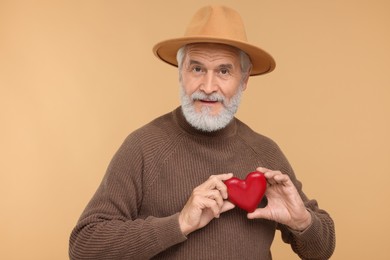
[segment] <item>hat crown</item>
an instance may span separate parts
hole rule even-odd
[[[234,10],[224,6],[219,6],[215,5],[213,6],[207,6],[200,9],[193,17],[189,24],[185,33],[185,37],[202,36],[210,36],[223,39],[229,39],[239,41],[247,42],[247,39],[244,24],[239,14]]]

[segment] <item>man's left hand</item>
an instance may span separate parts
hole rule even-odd
[[[257,208],[253,213],[248,213],[247,217],[250,219],[258,218],[262,218],[275,221],[282,224],[286,225],[292,229],[298,231],[304,231],[311,223],[311,215],[307,210],[296,188],[287,174],[283,174],[279,171],[275,171],[261,167],[256,170],[262,172],[263,172],[268,182],[268,186],[265,194],[267,198],[268,202],[267,206],[264,208]]]

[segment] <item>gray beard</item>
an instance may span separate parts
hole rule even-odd
[[[239,87],[237,92],[228,102],[223,95],[215,93],[208,95],[201,91],[194,92],[191,96],[186,95],[182,85],[180,88],[180,94],[182,109],[184,116],[189,124],[195,128],[202,131],[211,132],[219,130],[224,128],[230,123],[238,109],[241,98],[242,92],[242,86]],[[201,99],[207,99],[211,101],[218,101],[222,102],[223,106],[221,111],[216,115],[211,115],[211,109],[206,106],[202,107],[202,110],[199,112],[196,111],[194,105],[194,101]]]

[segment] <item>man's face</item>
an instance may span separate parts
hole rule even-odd
[[[195,44],[187,47],[187,51],[181,69],[180,83],[182,87],[181,94],[183,111],[188,121],[196,128],[207,131],[214,131],[225,127],[231,120],[237,110],[241,94],[246,87],[248,77],[244,77],[241,70],[240,57],[238,50],[230,46],[215,44]]]

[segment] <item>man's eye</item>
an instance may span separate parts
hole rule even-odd
[[[196,72],[202,72],[202,68],[198,66],[197,66],[193,68],[193,71]]]
[[[220,70],[220,73],[224,75],[225,75],[229,74],[229,70],[224,68]]]

